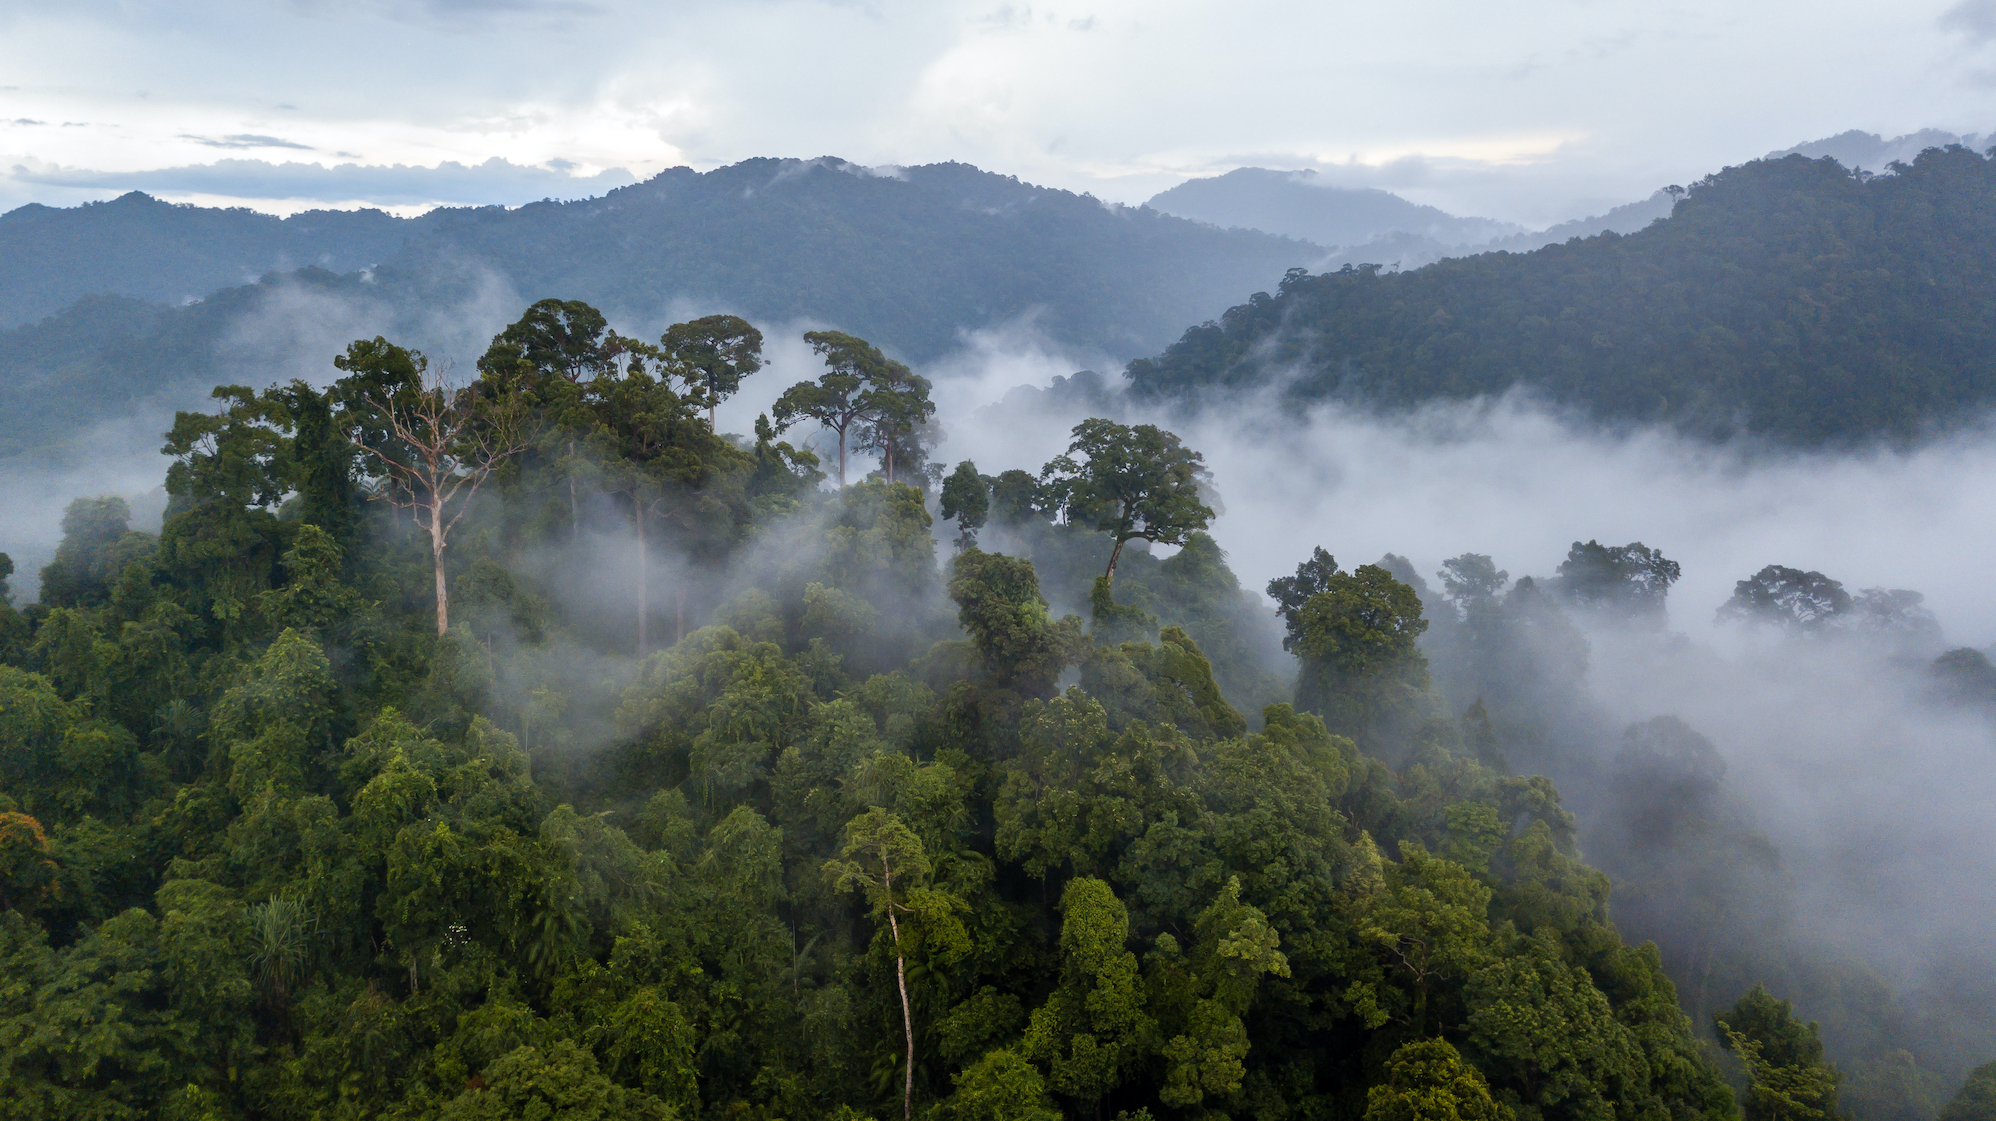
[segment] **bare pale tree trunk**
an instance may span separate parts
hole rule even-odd
[[[436,609],[436,632],[441,638],[449,629],[447,582],[443,558],[446,545],[445,524],[442,520],[443,500],[441,492],[432,490],[429,506],[431,521],[428,528],[432,546]]]
[[[649,563],[648,554],[647,518],[641,504],[636,512],[635,522],[639,562],[638,585],[637,656],[642,659],[647,652],[649,603],[648,592]]]
[[[389,448],[369,445],[350,432],[348,437],[360,451],[380,464],[386,483],[383,499],[410,509],[412,523],[426,530],[431,538],[438,637],[449,629],[448,590],[443,558],[450,532],[465,513],[483,482],[500,462],[524,450],[532,438],[518,415],[492,414],[493,428],[480,427],[477,402],[449,388],[417,355],[422,382],[410,401],[362,399],[373,409],[395,440]],[[445,516],[451,503],[459,498],[456,512]],[[430,517],[426,526],[420,518],[425,512]]]
[[[685,602],[686,598],[685,577],[683,571],[676,593],[674,642],[676,644],[683,639],[685,628]]]
[[[912,1118],[912,1089],[915,1046],[912,1028],[912,1015],[905,977],[905,959],[902,954],[897,922],[892,901],[891,874],[883,851],[882,859],[883,885],[888,900],[887,913],[896,948],[897,981],[903,1014],[906,1055],[904,1086],[904,1121]]]
[[[575,446],[572,440],[568,442],[569,467],[568,472],[568,485],[571,509],[571,541],[579,539],[579,508],[574,463]]]
[[[885,441],[885,469],[886,481],[891,485],[894,481],[894,467],[893,446],[891,438]]]
[[[846,484],[846,433],[844,429],[840,429],[838,433],[839,437],[838,444],[838,457],[839,461],[838,474],[839,485],[842,490]]]

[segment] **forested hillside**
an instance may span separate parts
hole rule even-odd
[[[1325,552],[1269,588],[1275,612],[1241,588],[1210,536],[1203,458],[1168,431],[1090,418],[1039,472],[928,463],[929,382],[849,332],[807,334],[824,372],[785,391],[750,441],[717,436],[707,411],[760,371],[763,337],[734,315],[676,323],[655,345],[617,334],[585,303],[541,301],[494,339],[465,383],[447,386],[421,356],[378,337],[345,348],[333,384],[217,389],[217,411],[182,414],[167,438],[169,510],[158,535],[131,531],[122,499],[77,499],[37,603],[0,619],[0,1117],[431,1118],[1301,1118],[1420,1121],[1806,1121],[1839,1115],[1839,1092],[1862,1088],[1866,1121],[1932,1115],[1934,1074],[1887,1056],[1877,1076],[1843,1080],[1813,1022],[1728,971],[1693,1023],[1655,945],[1625,942],[1556,787],[1511,765],[1548,742],[1509,737],[1534,707],[1520,636],[1569,634],[1568,610],[1657,611],[1677,568],[1653,549],[1580,545],[1545,592],[1458,557],[1446,598],[1424,598],[1385,565],[1343,569]],[[1637,795],[1701,762],[1685,733],[1661,726],[1635,752]],[[1487,681],[1493,702],[1460,711],[1437,686],[1419,640],[1447,612],[1445,678]],[[822,462],[785,440],[797,425],[833,433],[841,458]],[[1948,1121],[1986,1118],[1987,1077],[1961,1089]],[[849,448],[877,454],[882,470],[827,487]],[[1689,838],[1704,807],[1654,806]],[[1650,899],[1693,898],[1665,877]]]
[[[811,318],[857,332],[913,361],[934,358],[950,348],[963,330],[991,325],[1037,309],[1039,327],[1060,344],[1119,356],[1145,353],[1248,284],[1322,255],[1314,245],[1247,231],[1221,231],[1147,210],[1119,207],[956,163],[908,167],[884,175],[837,160],[755,159],[703,174],[682,167],[583,202],[442,212],[397,264],[411,270],[450,268],[464,258],[488,264],[530,298],[559,292],[628,315],[653,314],[672,297],[718,299],[760,322]]]
[[[242,208],[220,209],[168,204],[136,191],[113,200],[64,209],[31,204],[0,215],[0,329],[33,323],[86,296],[117,295],[170,307],[217,291],[253,282],[266,273],[316,266],[340,273],[355,271],[390,258],[419,225],[377,210],[305,212],[283,219]]]
[[[46,459],[94,423],[126,417],[140,408],[158,408],[167,402],[192,404],[199,399],[201,386],[219,379],[267,380],[273,364],[267,353],[230,347],[235,328],[291,296],[304,292],[360,302],[368,297],[354,280],[307,268],[285,279],[225,290],[191,306],[171,309],[120,295],[87,296],[37,323],[0,334],[0,457],[40,454]]]
[[[1629,236],[1603,235],[1523,254],[1489,253],[1390,275],[1360,266],[1322,275],[1293,272],[1273,296],[1261,292],[1128,370],[1135,391],[1149,398],[1187,397],[1279,382],[1302,400],[1339,398],[1398,408],[1525,388],[1604,420],[1672,423],[1712,437],[1748,433],[1801,445],[1906,438],[1982,411],[1996,385],[1996,166],[1970,150],[1954,147],[1927,151],[1892,174],[1873,176],[1798,155],[1731,168],[1695,183],[1669,219]]]
[[[858,332],[908,360],[933,360],[970,332],[1031,314],[1039,331],[1076,352],[1125,360],[1161,348],[1188,323],[1219,313],[1232,298],[1323,256],[1318,247],[1251,231],[1226,231],[947,163],[878,174],[834,160],[754,160],[702,174],[682,167],[592,200],[436,211],[408,221],[373,212],[304,214],[284,221],[250,212],[173,207],[136,195],[71,211],[27,206],[0,219],[0,323],[41,318],[74,297],[94,293],[45,320],[0,333],[0,455],[59,444],[91,421],[118,417],[146,400],[191,404],[216,381],[268,379],[277,360],[256,342],[270,334],[310,333],[324,322],[387,332],[448,353],[469,321],[495,330],[504,306],[554,293],[587,299],[640,323],[659,320],[673,300],[723,303],[762,322],[812,321]],[[288,263],[305,271],[251,281]]]

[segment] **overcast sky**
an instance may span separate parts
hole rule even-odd
[[[1971,134],[1996,130],[1996,0],[1818,0],[1777,4],[1719,0],[1397,0],[1070,1],[1029,5],[980,0],[747,0],[623,3],[618,0],[37,0],[0,0],[0,202],[67,204],[143,185],[169,197],[297,209],[303,197],[325,202],[513,201],[587,194],[681,163],[704,169],[753,156],[835,155],[871,165],[956,160],[1131,204],[1186,178],[1242,166],[1315,167],[1335,181],[1380,185],[1453,210],[1540,224],[1633,199],[1724,165],[1853,128],[1893,135],[1930,127]],[[316,171],[345,162],[389,169],[337,176]]]

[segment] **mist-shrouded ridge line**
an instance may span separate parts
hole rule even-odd
[[[1274,297],[1257,297],[1186,333],[1162,354],[1130,365],[1134,386],[1145,396],[1188,400],[1280,383],[1304,400],[1342,399],[1395,408],[1493,395],[1522,386],[1608,423],[1671,423],[1722,441],[1743,434],[1781,444],[1850,446],[1878,440],[1915,441],[1973,417],[1996,393],[1996,161],[1963,147],[1928,149],[1897,174],[1865,178],[1830,159],[1793,155],[1727,169],[1693,184],[1668,218],[1626,236],[1608,234],[1523,253],[1480,253],[1394,274],[1360,268],[1286,278]]]
[[[249,212],[169,206],[137,194],[69,210],[32,206],[0,218],[0,324],[12,326],[46,316],[81,295],[108,292],[174,305],[279,269],[316,264],[340,273],[379,263],[403,274],[445,271],[465,256],[482,260],[528,291],[589,300],[607,308],[651,308],[677,296],[731,300],[742,313],[781,320],[807,315],[843,326],[907,356],[926,359],[947,351],[958,333],[1042,308],[1051,335],[1128,358],[1160,346],[1186,324],[1217,314],[1240,291],[1269,287],[1287,268],[1313,262],[1322,252],[1289,240],[1251,232],[1226,232],[950,163],[898,169],[886,175],[830,157],[814,160],[756,159],[701,174],[681,167],[595,198],[519,207],[445,208],[406,220],[375,212],[313,212],[282,220]]]

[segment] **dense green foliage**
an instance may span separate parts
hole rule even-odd
[[[924,492],[879,477],[825,490],[810,458],[765,436],[741,447],[715,437],[702,417],[699,377],[612,333],[586,304],[540,304],[493,343],[475,384],[434,400],[466,411],[459,470],[477,467],[476,429],[526,408],[536,437],[468,501],[445,549],[397,506],[398,411],[425,401],[421,359],[380,339],[353,344],[330,390],[224,388],[218,414],[183,414],[170,440],[172,506],[159,536],[129,531],[118,500],[78,501],[61,548],[0,667],[1,1116],[524,1117],[1154,1116],[1726,1118],[1736,1107],[1651,948],[1623,944],[1551,789],[1477,763],[1454,737],[1426,737],[1397,772],[1312,715],[1272,702],[1249,719],[1231,704],[1201,643],[1178,625],[1111,642],[1050,611],[1031,560],[966,547],[942,570]],[[1221,638],[1240,591],[1208,537],[1117,582]],[[673,642],[631,658],[633,568],[597,592],[579,575],[648,540],[638,557],[675,585]],[[986,530],[1114,547],[1048,472],[1036,500]],[[452,584],[449,629],[433,627],[433,561]]]
[[[1876,177],[1799,155],[1727,169],[1694,185],[1669,218],[1629,236],[1607,234],[1522,254],[1488,253],[1392,274],[1361,266],[1321,275],[1293,271],[1274,297],[1262,292],[1128,370],[1140,395],[1173,398],[1288,379],[1287,391],[1309,400],[1337,398],[1397,407],[1525,389],[1606,420],[1676,423],[1704,435],[1751,433],[1803,444],[1912,437],[1983,408],[1996,392],[1996,164],[1966,149],[1949,146]]]
[[[1838,1084],[1811,1026],[1757,988],[1721,1020],[1747,1077],[1737,1100],[1717,1051],[1682,1008],[1655,944],[1628,945],[1608,916],[1609,879],[1579,859],[1575,820],[1546,778],[1509,773],[1488,716],[1459,722],[1429,677],[1420,591],[1383,564],[1344,573],[1325,552],[1273,590],[1301,666],[1295,706],[1253,631],[1256,609],[1196,516],[1196,455],[1170,435],[1078,425],[1076,443],[1118,448],[1113,477],[1156,484],[1121,496],[1093,488],[1073,458],[988,479],[966,464],[951,475],[958,543],[939,543],[923,472],[833,486],[765,420],[751,443],[717,436],[703,416],[713,372],[672,329],[655,346],[616,334],[589,304],[549,300],[497,335],[468,386],[438,385],[419,355],[377,337],[347,347],[331,387],[218,388],[218,412],[182,414],[168,438],[170,507],[160,534],[133,532],[120,499],[75,501],[38,603],[0,616],[0,1118],[520,1118],[1326,1118],[1344,1121],[1725,1121],[1828,1121]],[[1099,570],[1128,526],[1103,510],[1113,500],[1184,543],[1169,559],[1129,549],[1111,596]],[[1571,576],[1598,565],[1638,590],[1669,563],[1651,550],[1576,545]],[[463,487],[425,507],[438,482],[396,472],[434,440]],[[1504,582],[1485,557],[1449,568],[1464,601]],[[1556,627],[1563,609],[1526,586],[1520,617]],[[1629,600],[1575,578],[1576,611]],[[1512,728],[1518,696],[1496,690],[1496,725]],[[1092,620],[1056,611],[1092,599]]]

